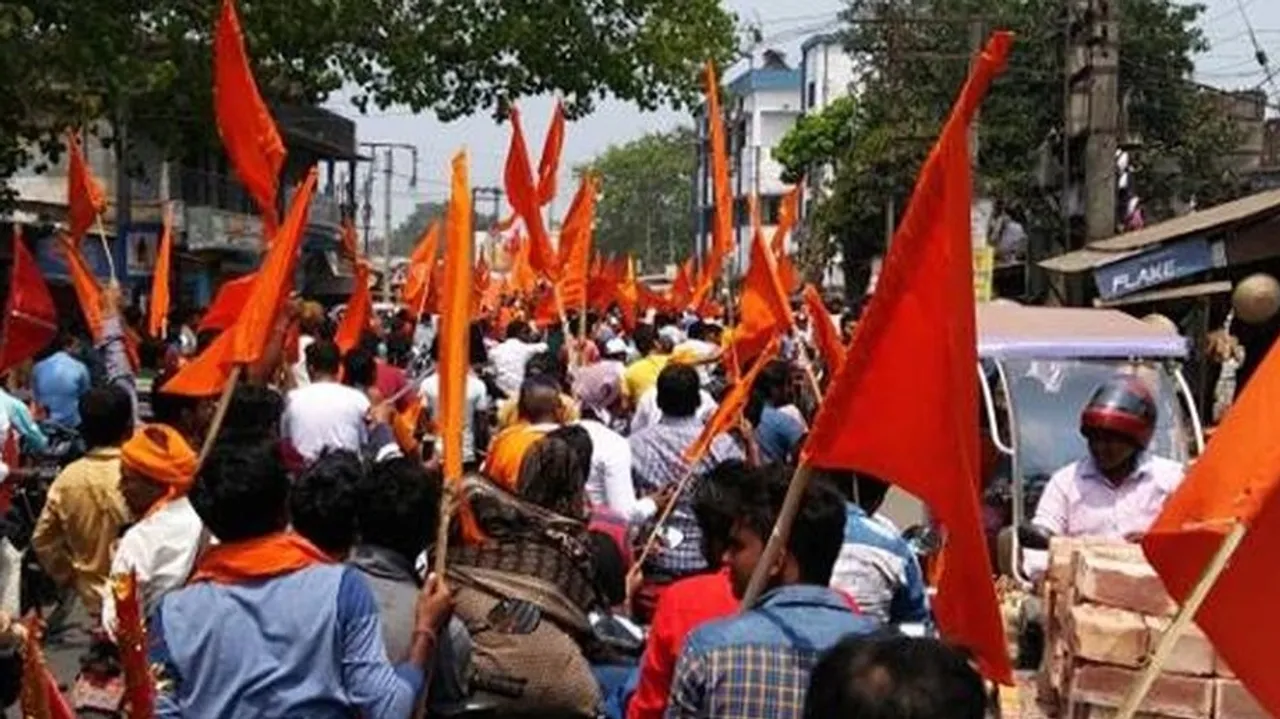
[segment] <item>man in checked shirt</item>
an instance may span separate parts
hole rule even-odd
[[[843,542],[846,514],[843,499],[824,480],[818,479],[808,487],[783,555],[768,569],[766,591],[750,609],[734,617],[705,624],[693,632],[685,642],[672,681],[667,717],[732,717],[736,719],[801,719],[811,672],[821,655],[846,636],[871,634],[879,629],[878,621],[852,611],[847,600],[828,585]],[[754,572],[783,503],[792,470],[782,465],[744,471],[742,508],[744,513],[735,524],[723,561],[730,571],[734,595],[741,598]]]

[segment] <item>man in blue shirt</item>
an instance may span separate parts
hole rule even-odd
[[[845,636],[870,634],[881,626],[873,619],[853,612],[847,600],[827,586],[843,540],[845,510],[842,498],[823,482],[809,485],[783,555],[768,569],[766,591],[748,611],[731,618],[702,625],[687,638],[675,670],[666,717],[733,717],[737,719],[800,719],[811,672],[821,655]],[[742,481],[744,515],[736,521],[723,561],[729,568],[735,597],[743,596],[782,506],[791,474],[790,467],[776,466],[744,470]]]
[[[791,379],[791,365],[786,361],[774,360],[760,372],[753,387],[753,404],[759,403],[759,417],[749,415],[755,424],[755,436],[764,462],[788,462],[799,447],[806,432],[803,422],[783,409],[792,402]]]
[[[930,616],[924,578],[917,558],[907,541],[875,516],[888,492],[889,484],[869,477],[858,477],[852,472],[827,471],[822,474],[847,498],[847,517],[844,532],[844,542],[833,572],[831,586],[852,596],[862,611],[884,622],[893,624],[928,623]]]
[[[89,369],[75,357],[79,347],[79,340],[68,331],[63,330],[59,333],[56,346],[60,349],[34,365],[32,379],[33,393],[36,403],[45,408],[51,421],[75,430],[80,425],[79,400],[92,386]]]

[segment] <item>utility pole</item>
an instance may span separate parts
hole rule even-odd
[[[127,256],[127,233],[132,222],[131,217],[131,179],[129,173],[129,157],[128,121],[126,115],[125,103],[121,102],[115,125],[116,185],[115,232],[115,242],[108,245],[108,251],[113,255],[120,255],[116,248],[125,247]],[[120,274],[120,266],[124,266],[123,277],[112,276],[111,281],[117,283],[127,281],[128,272],[127,261],[117,264],[108,256],[108,266],[116,268],[116,273]]]
[[[376,162],[376,150],[385,148],[387,165],[384,171],[385,186],[384,191],[384,220],[385,224],[382,249],[383,265],[381,276],[381,291],[383,302],[391,303],[391,245],[392,223],[392,184],[394,180],[394,150],[404,150],[410,152],[412,157],[412,168],[408,185],[413,190],[417,184],[418,148],[414,145],[403,143],[377,142],[365,142],[360,145],[372,149]],[[369,222],[366,214],[366,254],[368,250],[368,232]],[[366,208],[372,197],[367,197]]]
[[[362,189],[362,213],[363,235],[363,254],[368,257],[371,237],[372,221],[372,199],[374,176],[376,170],[377,158],[375,153],[372,157],[370,166],[365,178]]]

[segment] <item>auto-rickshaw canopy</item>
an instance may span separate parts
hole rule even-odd
[[[982,359],[1037,359],[1041,360],[1134,357],[1157,359],[1185,358],[1188,353],[1187,340],[1170,329],[1137,319],[1118,310],[1106,309],[1024,306],[1012,303],[996,302],[977,305],[978,353]]]

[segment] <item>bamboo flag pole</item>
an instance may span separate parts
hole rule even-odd
[[[198,459],[198,466],[202,465],[214,446],[216,438],[224,421],[235,389],[243,372],[244,366],[237,363],[232,369],[231,374],[225,384],[208,431],[204,439]]]
[[[105,226],[103,222],[101,212],[95,216],[96,224],[96,232],[107,260],[111,283],[118,283],[116,268],[111,250],[106,238]],[[119,235],[121,228],[117,225],[117,240],[120,240]]]
[[[1157,678],[1172,654],[1178,641],[1191,623],[1234,554],[1238,550],[1247,534],[1248,526],[1238,520],[1206,567],[1197,583],[1162,636],[1153,655],[1127,696],[1115,719],[1133,719]]]
[[[640,554],[632,564],[628,579],[640,573],[644,562],[656,547],[659,538],[663,527],[677,505],[680,498],[694,475],[693,464],[691,463],[677,484],[673,494],[664,506],[648,536]]]

